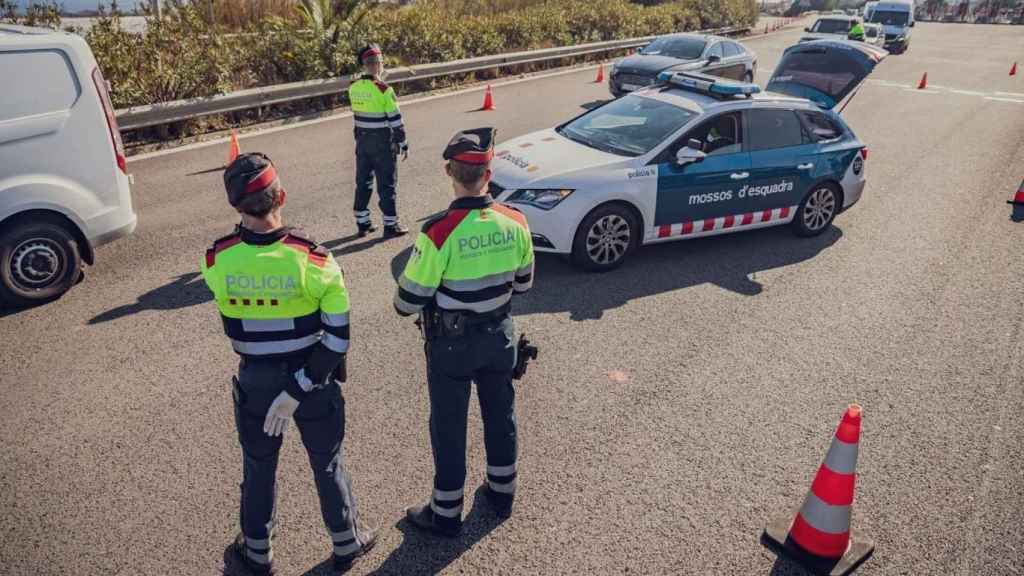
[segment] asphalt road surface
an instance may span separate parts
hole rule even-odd
[[[1021,28],[921,23],[908,53],[886,59],[844,114],[870,150],[865,198],[821,237],[801,240],[782,228],[642,248],[622,269],[601,276],[578,272],[558,257],[539,257],[536,288],[514,304],[518,323],[541,348],[541,357],[517,389],[522,453],[514,517],[499,524],[468,495],[466,532],[454,542],[421,535],[402,522],[404,508],[428,497],[432,474],[421,342],[411,323],[391,310],[394,281],[413,237],[385,242],[352,235],[353,147],[350,118],[242,139],[242,148],[274,157],[289,193],[285,217],[328,245],[343,264],[354,305],[346,451],[363,517],[382,527],[381,542],[352,574],[801,574],[758,544],[765,522],[800,505],[847,402],[858,401],[865,407],[854,525],[875,540],[878,549],[859,574],[1000,575],[1024,573],[1024,387],[1021,272],[1024,225],[1010,223],[1008,200],[1024,175],[1024,77],[1006,75],[1013,60],[1024,61]],[[211,240],[230,231],[237,218],[226,205],[218,171],[227,147],[216,146],[132,162],[139,227],[135,236],[102,248],[85,281],[57,303],[0,317],[2,400],[0,467],[0,572],[7,574],[217,574],[224,569],[224,549],[235,534],[240,458],[232,422],[229,380],[236,363],[197,267]],[[609,96],[590,70],[496,87],[497,112],[479,113],[480,91],[405,106],[413,155],[401,166],[400,211],[409,226],[445,207],[450,195],[441,167],[441,149],[454,130],[493,123],[505,139],[552,125]],[[280,466],[276,558],[281,574],[325,574],[329,548],[304,454],[292,429]],[[747,42],[759,55],[763,83],[796,29]],[[478,410],[472,409],[468,493],[479,484],[485,466]],[[934,89],[911,90],[925,71]]]

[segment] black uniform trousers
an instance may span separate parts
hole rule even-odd
[[[466,430],[471,381],[476,383],[484,429],[488,482],[493,490],[511,499],[514,495],[516,475],[517,436],[514,406],[515,394],[512,375],[517,353],[513,321],[508,316],[480,324],[467,326],[464,336],[451,338],[440,335],[426,343],[430,405],[430,431],[435,467],[434,489],[431,505],[436,521],[442,525],[457,526],[462,523],[463,491],[466,473]]]
[[[270,437],[262,430],[268,408],[304,361],[261,360],[245,358],[240,362],[238,378],[234,379],[234,398],[236,426],[243,454],[243,481],[241,485],[240,523],[246,542],[246,553],[250,559],[268,565],[272,559],[271,544],[275,512],[276,469],[283,436]],[[308,455],[320,501],[322,516],[334,544],[335,555],[346,556],[360,549],[361,535],[357,533],[357,508],[349,475],[345,468],[341,446],[344,435],[344,400],[337,382],[333,381],[325,387],[311,392],[300,404],[293,417]]]
[[[379,134],[375,133],[365,133],[357,136],[356,151],[356,187],[353,207],[358,227],[370,226],[369,202],[373,191],[374,178],[376,181],[379,207],[383,216],[385,225],[394,225],[397,221],[396,195],[397,177],[397,157],[392,148],[390,132],[381,130]]]

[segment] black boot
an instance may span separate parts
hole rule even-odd
[[[407,508],[407,519],[414,525],[420,528],[442,536],[451,538],[456,537],[461,533],[462,527],[461,518],[457,519],[451,519],[443,518],[434,514],[429,502],[424,505]]]
[[[511,517],[514,495],[497,492],[492,490],[486,478],[480,488],[489,504],[497,516],[504,519]]]
[[[392,238],[402,236],[408,233],[410,231],[400,223],[396,223],[393,225],[385,226],[383,234],[384,238]]]
[[[272,576],[275,574],[272,563],[264,564],[255,561],[249,558],[246,553],[245,536],[239,531],[231,548],[235,560],[245,567],[248,572],[257,576]]]
[[[352,553],[344,556],[336,555],[332,555],[333,565],[334,569],[340,571],[348,569],[356,559],[365,555],[373,548],[377,540],[377,530],[364,528],[359,530],[357,536],[361,545],[359,549]]]
[[[375,232],[378,229],[371,223],[364,225],[357,225],[357,237],[362,238],[371,233]]]

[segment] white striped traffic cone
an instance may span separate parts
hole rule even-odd
[[[784,516],[769,524],[761,538],[765,544],[798,563],[813,574],[839,576],[851,573],[872,554],[874,547],[872,542],[851,529],[851,520],[862,409],[859,405],[851,404],[843,416],[824,461],[818,470],[804,503],[795,516]]]

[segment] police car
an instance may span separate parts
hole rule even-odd
[[[661,83],[607,103],[554,128],[513,139],[497,147],[492,168],[491,195],[516,206],[527,215],[536,251],[570,254],[575,264],[590,270],[607,270],[619,266],[637,246],[788,224],[800,235],[813,236],[824,232],[838,213],[858,202],[865,184],[864,166],[869,152],[833,108],[847,99],[888,52],[866,44],[841,40],[818,40],[787,48],[764,93],[758,86],[695,73],[664,73]]]

